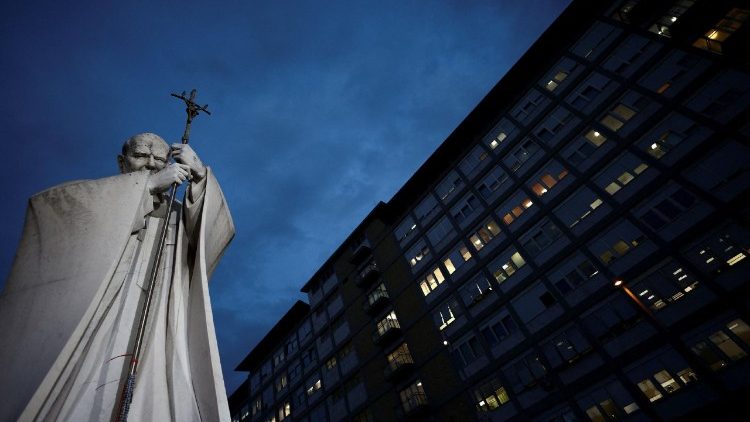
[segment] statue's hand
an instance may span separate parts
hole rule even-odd
[[[175,161],[188,167],[192,175],[192,179],[196,181],[196,182],[202,180],[206,174],[206,168],[190,145],[186,144],[176,143],[171,145],[171,154]]]
[[[180,184],[190,177],[190,169],[186,164],[173,163],[168,165],[161,170],[155,173],[150,175],[148,182],[148,187],[151,194],[155,194],[165,192],[174,183]]]

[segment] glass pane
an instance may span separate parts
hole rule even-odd
[[[641,390],[651,402],[657,401],[664,396],[658,391],[654,385],[650,380],[646,379],[638,383],[638,386]]]
[[[731,359],[736,360],[741,359],[747,355],[739,346],[722,331],[717,331],[708,338],[724,353]]]
[[[668,371],[664,370],[654,374],[654,378],[657,380],[667,393],[672,393],[680,388],[679,384],[677,383]]]
[[[743,341],[746,345],[750,345],[750,327],[741,319],[737,319],[727,324],[727,328],[731,330],[733,334]]]

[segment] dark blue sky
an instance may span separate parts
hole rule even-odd
[[[213,115],[196,119],[190,141],[203,160],[215,169],[233,214],[238,233],[211,281],[212,302],[225,379],[229,394],[244,378],[232,369],[301,295],[300,288],[379,200],[387,201],[568,4],[569,0],[479,1],[191,1],[27,1],[5,2],[0,20],[0,152],[3,180],[0,273],[4,284],[20,237],[26,200],[33,193],[65,181],[108,176],[117,171],[115,158],[123,140],[137,132],[152,131],[171,141],[179,141],[184,123],[183,106],[168,93],[197,88],[199,102],[208,103]]]

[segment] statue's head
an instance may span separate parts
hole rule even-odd
[[[122,154],[117,157],[119,169],[122,174],[147,169],[154,173],[160,170],[166,166],[169,152],[169,146],[162,138],[155,134],[151,133],[143,133],[132,136],[122,145]]]

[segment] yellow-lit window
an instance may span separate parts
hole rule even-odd
[[[733,8],[729,13],[712,28],[694,42],[692,46],[719,54],[723,52],[722,44],[735,32],[740,28],[747,19],[750,14],[750,10],[746,9]]]

